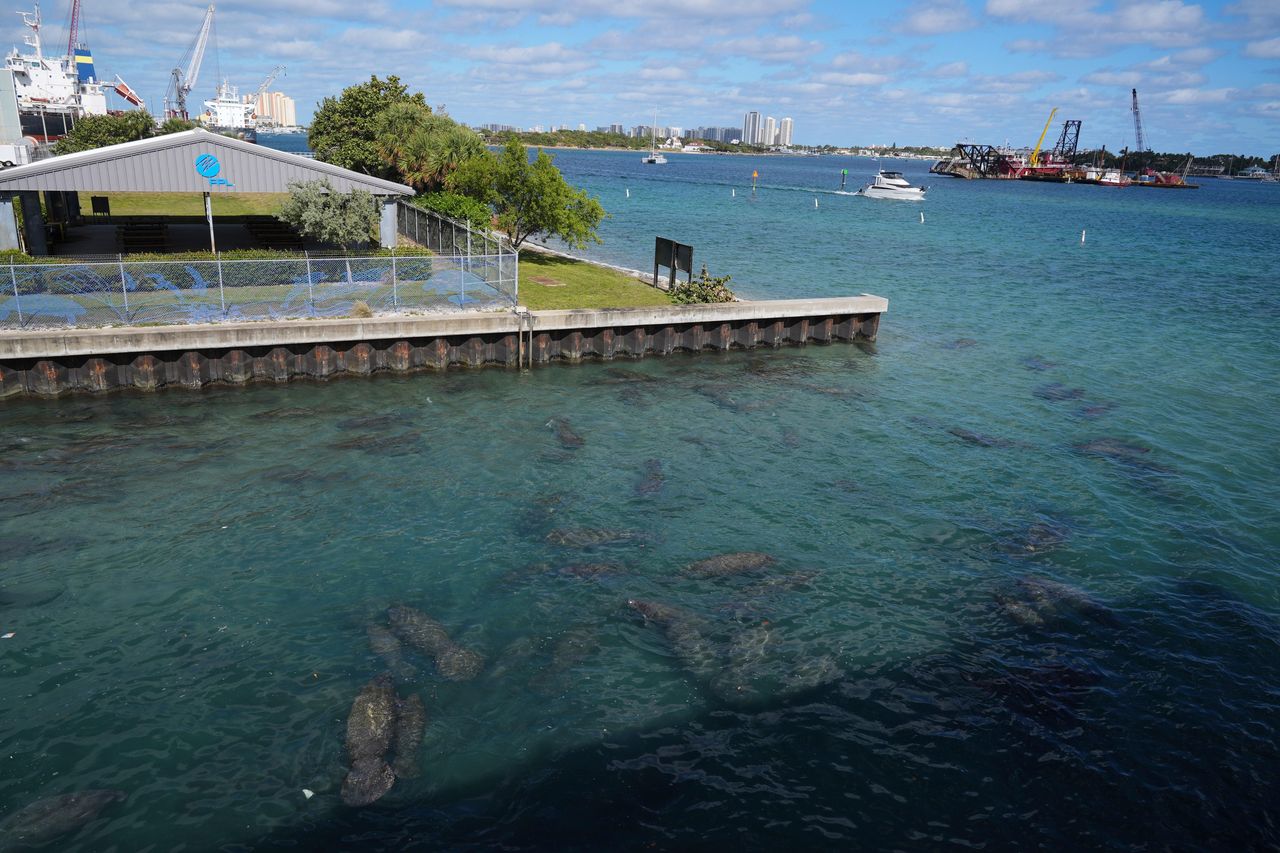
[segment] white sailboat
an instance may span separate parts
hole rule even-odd
[[[658,152],[656,146],[656,140],[657,112],[655,111],[654,125],[651,128],[651,151],[646,157],[642,158],[642,163],[653,165],[667,164],[665,156]]]

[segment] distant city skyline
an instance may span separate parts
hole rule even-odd
[[[371,0],[360,5],[327,0],[226,0],[217,6],[217,51],[210,53],[192,98],[207,100],[222,77],[248,92],[277,64],[288,67],[284,88],[296,101],[297,121],[307,124],[318,102],[372,76],[395,76],[468,125],[497,120],[525,127],[555,121],[590,127],[641,123],[658,108],[664,124],[733,126],[749,111],[793,121],[793,144],[850,144],[864,139],[948,146],[959,140],[1033,145],[1054,106],[1062,119],[1082,119],[1081,146],[1118,149],[1135,144],[1129,90],[1139,89],[1148,144],[1156,150],[1271,155],[1280,151],[1280,1],[1090,0],[1067,6],[1035,0],[913,0],[857,10],[835,0],[657,0],[639,5],[586,0]],[[197,31],[205,5],[197,0],[83,0],[81,30],[104,80],[119,75],[159,113],[171,73]],[[44,0],[45,42],[52,54],[64,40],[68,0]],[[0,21],[0,45],[22,45],[22,20],[12,13]]]

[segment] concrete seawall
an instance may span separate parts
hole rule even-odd
[[[641,357],[682,351],[721,350],[875,339],[888,300],[864,294],[854,297],[638,308],[381,317],[366,319],[311,320],[171,326],[0,332],[0,396],[32,395],[51,396],[77,391],[102,392],[126,388],[201,387],[212,383],[285,382],[296,379],[488,365],[519,366],[589,358]]]

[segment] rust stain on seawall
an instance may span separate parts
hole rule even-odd
[[[295,379],[491,365],[517,366],[520,351],[534,363],[662,355],[678,351],[722,350],[875,339],[887,299],[865,295],[835,299],[787,300],[631,309],[514,312],[326,320],[213,324],[183,326],[0,332],[0,397],[29,394],[49,396],[76,391],[100,392],[126,388],[201,387],[210,383],[240,384],[252,381],[288,382]]]

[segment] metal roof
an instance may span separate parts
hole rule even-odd
[[[345,192],[358,188],[382,196],[414,194],[410,187],[334,166],[327,163],[231,138],[199,128],[60,156],[0,171],[0,193],[35,191],[230,193],[287,193],[291,182],[327,178],[336,191]]]

